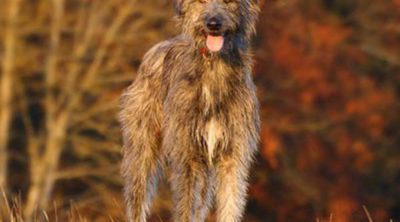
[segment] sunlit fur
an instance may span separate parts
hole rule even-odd
[[[167,169],[174,200],[174,222],[201,222],[205,220],[213,203],[216,204],[218,222],[239,222],[243,215],[246,201],[247,181],[250,166],[257,148],[259,133],[259,123],[258,104],[254,84],[251,77],[252,65],[252,57],[249,51],[249,41],[253,33],[258,10],[255,0],[175,0],[178,24],[183,30],[179,36],[156,45],[145,55],[137,77],[131,86],[123,93],[120,117],[124,141],[124,148],[121,172],[125,182],[124,191],[128,221],[133,222],[145,222],[150,210],[152,198],[155,193],[161,174]],[[225,42],[222,50],[216,53],[202,52],[205,42],[205,19],[216,15],[222,17]]]

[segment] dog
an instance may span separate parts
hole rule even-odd
[[[145,222],[150,210],[152,199],[156,191],[158,181],[167,169],[174,202],[174,222],[204,222],[211,208],[215,204],[217,222],[238,222],[242,219],[246,203],[249,171],[258,147],[260,126],[259,109],[255,86],[251,77],[253,62],[250,50],[250,40],[255,31],[255,25],[258,15],[259,9],[257,0],[174,0],[177,22],[182,34],[156,45],[145,54],[136,79],[123,93],[119,120],[122,126],[123,142],[123,158],[121,168],[121,173],[124,180],[124,195],[128,221],[133,222]]]

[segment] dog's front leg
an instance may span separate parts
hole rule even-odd
[[[183,162],[176,162],[171,164],[171,173],[170,182],[174,197],[174,209],[175,207],[174,218],[174,222],[203,222],[207,214],[207,208],[211,199],[209,196],[208,191],[210,188],[207,181],[207,173],[202,163],[200,163],[194,160],[183,160]]]
[[[199,159],[198,150],[188,135],[189,128],[181,127],[179,129],[166,127],[165,132],[164,147],[168,153],[169,159],[170,177],[169,175],[170,186],[173,192],[174,208],[174,222],[203,222],[208,212],[208,208],[211,204],[212,186],[208,179],[210,172],[204,162]],[[173,124],[167,124],[167,126],[171,126]],[[180,135],[179,137],[175,135]]]
[[[154,90],[150,84],[142,79],[138,79],[123,95],[122,104],[122,109],[120,115],[120,120],[122,127],[124,145],[123,148],[123,158],[121,166],[121,173],[124,180],[124,194],[126,205],[127,218],[129,222],[147,222],[146,218],[150,211],[151,203],[157,187],[158,180],[161,175],[164,161],[160,147],[160,126],[161,112],[159,108],[159,102],[154,94]]]
[[[245,208],[246,203],[248,182],[247,181],[249,169],[251,164],[252,154],[245,150],[250,150],[248,146],[241,145],[235,143],[232,147],[233,151],[232,152],[221,156],[216,171],[217,180],[216,189],[217,219],[218,222],[237,222],[241,221]]]
[[[241,164],[230,158],[225,160],[221,165],[218,170],[217,175],[218,175],[216,192],[217,212],[217,222],[238,222],[241,220],[244,210],[246,201],[247,193],[247,183],[246,179],[247,175],[247,170],[240,166]]]

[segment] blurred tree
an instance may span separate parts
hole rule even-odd
[[[13,87],[12,87],[15,56],[16,40],[17,40],[16,31],[17,27],[18,13],[20,6],[20,0],[8,0],[3,6],[7,8],[8,12],[6,19],[6,28],[4,31],[4,51],[2,61],[2,72],[0,86],[0,188],[7,189],[7,169],[8,153],[7,146],[8,148],[10,124],[12,119],[13,106],[12,108],[13,92]]]
[[[119,191],[121,182],[118,174],[120,154],[120,136],[119,127],[116,121],[116,112],[118,108],[118,99],[121,91],[132,79],[141,57],[151,44],[161,38],[162,33],[172,33],[172,27],[166,24],[171,15],[171,11],[159,12],[153,5],[158,4],[159,8],[166,7],[164,2],[139,3],[132,1],[117,0],[108,2],[51,0],[53,1],[32,1],[22,5],[17,29],[15,28],[16,10],[10,7],[8,27],[6,31],[2,86],[2,116],[7,116],[1,123],[1,142],[7,140],[11,118],[11,106],[3,106],[11,104],[10,90],[16,91],[15,109],[16,113],[11,135],[12,152],[9,171],[11,188],[17,191],[23,190],[25,220],[29,221],[38,209],[46,209],[53,198],[61,207],[70,202],[69,197],[80,195],[103,200],[91,210],[98,210],[101,205],[108,208],[114,205],[113,199],[120,198]],[[1,149],[1,167],[7,166],[6,149]],[[19,1],[9,1],[11,7],[16,7]],[[79,201],[82,208],[90,206],[83,201]],[[15,41],[19,41],[18,51],[14,50]],[[121,216],[122,211],[119,207],[117,215]],[[56,189],[56,195],[52,197],[53,189]]]

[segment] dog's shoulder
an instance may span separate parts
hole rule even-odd
[[[151,66],[153,67],[157,67],[157,63],[161,63],[165,55],[168,50],[170,44],[168,40],[162,42],[160,42],[152,47],[151,49],[146,52],[143,58],[142,62],[142,66],[145,65]]]
[[[170,40],[166,40],[158,43],[148,50],[145,54],[142,60],[141,64],[139,68],[139,77],[146,77],[155,76],[156,73],[160,73],[160,70],[161,72],[165,57],[171,46]]]
[[[177,50],[181,51],[185,51],[183,49],[188,46],[187,40],[186,40],[180,36],[176,36],[176,37],[160,42],[155,45],[150,49],[146,52],[143,58],[141,66],[145,68],[145,67],[149,67],[156,68],[162,66],[163,63],[166,56],[172,52]]]

